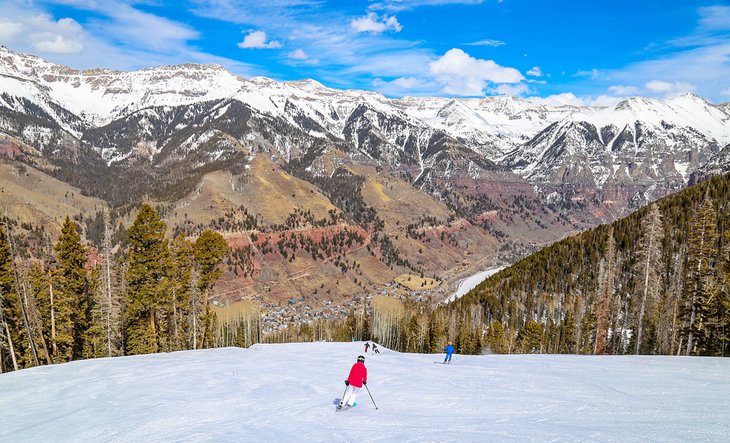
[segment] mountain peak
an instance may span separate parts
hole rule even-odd
[[[677,96],[666,101],[671,105],[682,105],[687,104],[705,106],[710,106],[710,103],[703,98],[691,92],[687,92]]]
[[[655,100],[648,97],[637,96],[633,96],[619,102],[614,108],[617,111],[625,110],[630,111],[638,111],[643,110],[649,108],[654,108],[661,105],[661,102]]]

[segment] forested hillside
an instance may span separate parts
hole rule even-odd
[[[362,312],[353,312],[347,322],[334,329],[357,339],[372,338],[393,348],[414,352],[440,351],[448,340],[453,340],[459,352],[625,354],[705,355],[726,356],[730,353],[730,230],[728,226],[730,207],[730,174],[714,178],[661,200],[609,225],[603,225],[553,244],[490,277],[456,302],[436,307],[411,300],[375,297]],[[279,340],[327,339],[323,329],[295,328],[278,335]]]
[[[504,351],[612,354],[635,353],[691,355],[728,355],[730,324],[730,257],[728,219],[730,208],[730,175],[724,175],[707,181],[659,201],[609,225],[603,225],[554,244],[520,261],[485,281],[448,309],[466,320],[468,312],[481,311],[481,326],[490,326],[481,345]]]

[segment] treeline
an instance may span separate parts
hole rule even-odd
[[[482,312],[477,308],[465,313],[434,308],[432,304],[385,296],[374,296],[367,306],[351,311],[345,319],[319,320],[310,324],[294,325],[280,331],[264,335],[262,341],[270,343],[322,341],[373,340],[388,348],[405,352],[427,353],[442,352],[449,340],[453,341],[460,353],[480,353],[486,342],[486,337],[480,329]]]
[[[20,259],[6,220],[0,230],[0,372],[85,358],[138,354],[200,348],[216,345],[217,318],[208,303],[208,292],[221,273],[218,266],[229,253],[229,247],[221,235],[207,230],[193,242],[178,234],[171,242],[165,237],[166,226],[152,207],[144,204],[128,231],[124,248],[113,248],[109,217],[106,213],[104,235],[100,253],[85,246],[74,222],[67,217],[51,253],[46,258]]]
[[[311,327],[295,326],[279,333],[275,340],[342,339],[373,339],[392,349],[413,352],[440,352],[447,341],[454,341],[458,352],[623,354],[730,356],[730,178],[729,174],[707,181],[659,201],[609,225],[603,225],[549,246],[484,281],[464,297],[448,305],[433,306],[391,298],[375,297],[359,315],[351,314],[346,321],[334,321],[313,330],[328,332],[313,335]]]

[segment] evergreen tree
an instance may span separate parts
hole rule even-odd
[[[541,353],[541,345],[543,333],[543,327],[537,322],[533,320],[528,320],[524,327],[519,331],[517,341],[521,353]]]
[[[121,303],[118,289],[115,284],[116,276],[112,251],[112,232],[109,211],[104,211],[104,220],[103,258],[99,291],[96,293],[98,297],[98,314],[100,317],[105,338],[106,348],[106,355],[110,357],[121,354],[122,340],[121,332],[122,328],[121,311]]]
[[[91,294],[90,325],[86,334],[84,353],[84,358],[95,358],[108,356],[107,343],[107,337],[105,325],[106,316],[104,315],[103,306],[105,300],[104,281],[103,272],[100,266],[95,266],[92,270],[89,282],[89,291]]]
[[[684,288],[686,336],[686,355],[707,355],[711,351],[710,317],[710,305],[712,297],[717,289],[714,272],[714,262],[717,256],[717,248],[718,235],[716,226],[717,218],[712,200],[706,195],[704,200],[692,221],[689,233],[685,284]]]
[[[493,352],[499,354],[507,354],[509,351],[508,346],[508,342],[505,331],[500,321],[495,320],[490,326],[487,332],[486,343],[489,349]]]
[[[572,309],[568,310],[560,326],[560,338],[558,352],[563,354],[576,352],[576,336],[577,330],[576,325],[577,323],[573,315]]]
[[[125,306],[125,353],[128,355],[158,352],[164,343],[160,343],[160,337],[165,334],[159,330],[164,326],[171,302],[168,289],[170,264],[168,242],[165,238],[166,225],[151,206],[144,204],[128,232],[129,241],[128,266],[126,274],[127,294]]]
[[[18,346],[20,342],[20,309],[19,302],[13,281],[13,263],[8,239],[4,227],[0,225],[0,371],[6,371],[10,369],[18,370]]]
[[[32,295],[38,310],[40,322],[40,331],[44,341],[50,353],[52,349],[53,338],[52,334],[51,315],[50,290],[50,280],[47,273],[41,267],[39,263],[34,263],[31,267],[29,275],[29,279],[32,290]],[[50,362],[53,362],[51,357]]]
[[[594,354],[603,354],[605,350],[609,324],[610,313],[610,309],[613,300],[615,271],[616,245],[613,226],[608,229],[604,259],[602,260],[599,275],[599,283],[595,313],[596,324],[595,325],[595,331]]]
[[[635,308],[637,311],[635,315],[636,319],[636,333],[634,353],[639,354],[642,348],[645,329],[655,330],[658,313],[659,294],[661,282],[659,278],[662,267],[661,262],[661,242],[664,235],[661,214],[657,205],[653,203],[642,223],[644,233],[639,246],[640,250],[635,273],[638,277]]]
[[[201,338],[200,342],[208,347],[213,337],[208,335],[208,331],[216,330],[214,325],[217,321],[208,304],[208,298],[210,289],[221,274],[221,270],[217,268],[224,258],[230,254],[230,249],[224,238],[218,233],[206,229],[198,238],[194,245],[194,254],[196,266],[199,277],[197,281],[198,287],[198,294],[202,298],[203,312]]]
[[[89,306],[87,290],[87,273],[85,269],[87,250],[81,243],[81,239],[73,223],[67,215],[60,236],[54,248],[57,257],[58,267],[55,274],[57,279],[56,288],[54,294],[56,298],[55,302],[56,324],[56,342],[60,361],[68,361],[82,357],[85,334],[89,324]]]
[[[718,329],[723,332],[721,337],[722,343],[718,346],[721,350],[720,355],[725,356],[730,355],[730,226],[726,225],[725,236],[725,244],[723,258],[723,270],[724,280],[722,284],[722,290],[720,294],[721,315],[720,313],[721,324]]]
[[[192,317],[200,314],[193,309],[193,289],[194,245],[180,233],[173,241],[171,245],[172,265],[171,273],[172,277],[171,289],[172,303],[172,326],[171,330],[173,350],[191,349],[193,345],[193,334],[199,334],[193,326],[198,324]]]

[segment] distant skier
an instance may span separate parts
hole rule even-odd
[[[367,353],[370,346],[369,342],[366,342],[364,346],[364,352]]]
[[[378,349],[376,344],[374,342],[372,345],[372,349],[374,353],[378,354],[380,353]]]
[[[357,360],[351,369],[348,378],[344,382],[347,387],[342,399],[337,407],[338,411],[345,407],[349,408],[355,406],[355,402],[358,391],[362,388],[362,386],[367,384],[367,370],[364,364],[365,357],[361,355],[357,357]]]
[[[455,349],[452,343],[453,342],[448,342],[448,344],[446,348],[445,349],[446,354],[445,359],[443,363],[445,364],[451,362],[452,354],[454,353]]]

